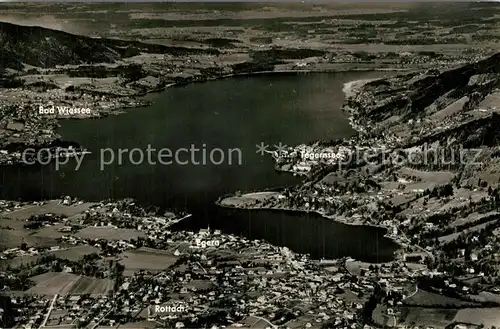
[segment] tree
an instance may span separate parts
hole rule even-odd
[[[62,268],[63,269],[59,261],[58,260],[54,260],[51,265],[51,270],[55,272],[62,272]]]
[[[9,328],[15,325],[15,318],[16,317],[18,312],[17,311],[13,306],[11,300],[12,299],[8,296],[0,295],[0,309],[3,310],[3,313],[0,313],[0,327],[5,328]]]

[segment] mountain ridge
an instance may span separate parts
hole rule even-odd
[[[8,68],[18,70],[22,69],[24,64],[42,68],[53,68],[59,65],[69,65],[104,63],[113,63],[121,59],[138,55],[142,53],[150,53],[169,54],[175,56],[190,54],[219,54],[218,49],[208,48],[194,48],[167,46],[126,40],[102,38],[94,38],[46,28],[38,26],[26,26],[0,21],[0,47],[3,51],[0,55],[0,72]]]
[[[423,74],[413,73],[405,75],[368,82],[354,95],[346,100],[346,106],[354,110],[354,120],[376,123],[382,123],[394,116],[398,116],[402,122],[422,118],[440,111],[462,98],[467,96],[466,101],[462,108],[465,112],[475,107],[498,87],[500,86],[500,52],[476,62],[467,64],[440,72],[427,72]]]

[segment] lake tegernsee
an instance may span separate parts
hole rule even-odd
[[[73,120],[61,121],[60,133],[65,140],[76,141],[93,153],[85,156],[80,168],[75,170],[76,162],[72,160],[57,171],[53,165],[17,168],[2,168],[2,199],[48,199],[69,195],[88,200],[116,199],[131,197],[144,204],[151,204],[193,213],[193,217],[178,227],[196,229],[210,227],[252,238],[264,239],[276,245],[285,245],[297,252],[308,253],[313,257],[337,258],[344,256],[375,262],[389,260],[397,245],[384,236],[384,230],[367,227],[355,227],[336,223],[318,216],[280,212],[220,209],[213,204],[219,196],[236,191],[256,190],[299,183],[300,179],[289,174],[275,172],[271,156],[257,154],[256,145],[263,143],[271,149],[276,145],[294,145],[321,139],[327,140],[351,136],[355,133],[349,124],[347,114],[341,111],[344,95],[342,91],[343,84],[352,80],[380,77],[386,74],[379,72],[351,72],[347,73],[322,73],[280,74],[233,78],[172,88],[160,93],[147,96],[155,102],[149,107],[127,110],[125,114],[96,120]],[[167,149],[173,152],[194,147],[201,150],[194,162],[187,152],[182,153],[181,162],[169,164],[153,163],[146,158],[147,149]],[[220,164],[211,163],[210,159],[201,162],[202,149],[209,153],[216,149],[225,152],[226,159]],[[229,164],[228,151],[236,149],[240,152]],[[122,149],[122,162],[117,160]],[[139,164],[141,151],[145,157]],[[111,153],[116,158],[111,162]]]

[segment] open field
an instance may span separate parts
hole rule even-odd
[[[31,278],[29,278],[37,284],[25,292],[29,294],[46,295],[52,295],[57,294],[61,295],[82,294],[101,295],[106,294],[112,288],[113,284],[112,280],[102,279],[98,279],[76,275],[70,273],[58,272],[49,272]]]
[[[227,197],[220,201],[220,204],[224,206],[235,207],[242,207],[254,205],[258,202],[265,200],[268,198],[279,196],[279,192],[257,192],[253,193],[244,194],[240,196]]]
[[[460,309],[453,320],[457,322],[467,323],[471,324],[480,325],[484,325],[485,328],[500,327],[500,308],[490,308],[484,309],[474,308]]]
[[[146,237],[145,233],[141,231],[130,229],[125,229],[109,227],[86,227],[76,232],[75,236],[82,238],[94,239],[117,240],[128,240],[139,237]]]
[[[498,294],[487,292],[482,292],[478,295],[476,295],[470,296],[471,299],[480,302],[493,302],[499,304],[500,304],[500,294]]]
[[[384,188],[389,189],[397,189],[400,184],[404,185],[404,192],[420,192],[428,189],[432,190],[434,187],[447,184],[452,180],[455,175],[451,172],[439,171],[424,171],[416,170],[408,168],[401,168],[398,173],[398,181],[394,182],[386,182],[382,184]]]
[[[416,191],[425,190],[426,188],[431,189],[437,186],[444,185],[450,183],[455,176],[455,174],[450,172],[442,171],[424,171],[416,170],[408,168],[402,168],[399,173],[402,176],[414,181],[410,183],[406,186],[406,191]]]
[[[149,321],[141,321],[143,322],[138,322],[123,324],[120,325],[119,328],[124,329],[152,329],[156,327],[157,323]],[[109,327],[104,327],[107,329],[109,329]]]
[[[441,309],[433,308],[411,307],[405,307],[401,308],[401,312],[400,319],[399,323],[403,323],[406,325],[412,325],[417,323],[421,326],[431,326],[438,329],[444,328],[453,321],[453,319],[457,313],[457,309]]]
[[[49,328],[58,329],[76,329],[76,326],[72,325],[65,324],[65,325],[50,326],[48,322],[46,328],[51,329]]]
[[[23,241],[29,246],[40,247],[49,247],[57,245],[56,239],[64,235],[63,233],[56,231],[65,224],[60,223],[50,226],[46,226],[36,230],[29,230],[24,228],[27,219],[32,216],[49,214],[65,216],[68,221],[78,218],[85,211],[95,204],[93,203],[85,203],[68,206],[62,204],[60,201],[54,200],[46,202],[42,205],[32,205],[26,206],[10,211],[6,211],[0,214],[2,228],[0,228],[0,247],[5,249],[19,247]]]
[[[56,201],[49,201],[43,205],[40,206],[36,205],[32,205],[21,208],[13,211],[1,213],[0,216],[5,217],[11,219],[23,220],[28,218],[34,215],[52,214],[59,215],[63,215],[69,217],[79,214],[90,208],[95,203],[84,203],[80,205],[70,205],[72,206],[63,205],[60,201],[54,200]]]
[[[448,235],[442,236],[438,238],[439,242],[444,243],[448,243],[457,239],[460,235],[461,234],[475,232],[480,231],[487,227],[489,225],[493,223],[498,223],[498,219],[496,219],[480,224],[476,225],[461,231],[462,232],[449,234]]]
[[[355,275],[360,275],[361,271],[364,270],[369,270],[370,266],[374,266],[372,265],[374,264],[365,262],[353,260],[354,261],[346,261],[345,264],[346,269],[351,273]],[[414,270],[421,270],[425,269],[425,266],[421,264],[411,263],[407,262],[406,266]],[[377,263],[377,266],[388,267],[390,267],[392,263]]]
[[[55,238],[45,237],[39,237],[34,235],[30,235],[27,231],[22,229],[18,230],[13,229],[9,230],[4,229],[0,229],[0,250],[19,247],[23,241],[29,246],[40,247],[49,247],[57,245],[57,242]]]
[[[95,253],[99,253],[100,250],[98,248],[88,245],[80,245],[82,246],[78,246],[67,248],[63,248],[63,249],[51,252],[48,254],[51,254],[58,258],[66,259],[72,261],[77,261],[83,257],[83,256],[88,255]]]
[[[8,264],[13,267],[17,267],[21,265],[28,265],[34,263],[44,255],[53,255],[58,258],[62,259],[66,259],[72,261],[76,261],[80,260],[83,256],[88,255],[94,253],[99,253],[99,249],[88,245],[79,246],[67,248],[63,248],[62,250],[52,251],[48,251],[38,255],[28,256],[22,256],[16,257],[8,261]]]
[[[459,218],[454,221],[450,223],[450,227],[459,227],[465,225],[469,225],[471,224],[479,221],[490,216],[496,215],[500,215],[500,213],[496,211],[492,211],[482,214],[475,212],[468,215],[467,217],[463,218]]]
[[[470,302],[464,301],[454,298],[444,296],[434,293],[419,289],[417,293],[411,297],[404,300],[404,304],[407,305],[425,307],[455,307],[457,308],[466,306],[471,304]]]
[[[38,230],[31,235],[37,237],[52,238],[59,238],[63,236],[68,233],[61,232],[57,231],[66,225],[62,223],[57,224],[46,227],[43,227]]]
[[[122,253],[120,256],[121,258],[120,262],[125,266],[125,275],[131,275],[140,269],[142,269],[153,272],[159,272],[167,268],[172,265],[176,261],[177,257],[176,257],[170,253],[165,251],[147,248],[142,248],[134,251]]]
[[[402,214],[406,215],[410,217],[417,216],[422,213],[422,209],[426,209],[430,213],[442,213],[463,207],[469,204],[470,200],[477,202],[486,197],[487,193],[486,191],[476,190],[471,191],[463,188],[459,188],[454,191],[454,197],[443,200],[431,199],[426,203],[423,197],[416,200],[412,203],[410,207],[402,211]]]

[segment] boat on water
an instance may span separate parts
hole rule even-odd
[[[182,217],[176,218],[170,221],[169,222],[167,226],[168,227],[178,223],[185,219],[189,218],[193,215],[192,214],[188,214]]]
[[[83,155],[91,154],[91,152],[86,149],[76,149],[71,147],[67,148],[57,147],[54,152],[56,153],[52,156],[55,158],[68,158]]]

